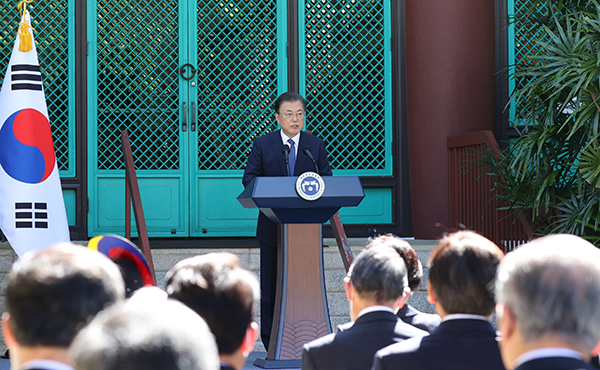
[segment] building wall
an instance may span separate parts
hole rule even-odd
[[[495,43],[494,2],[477,0],[450,1],[446,0],[406,0],[406,65],[407,115],[414,237],[428,239],[439,237],[448,228],[455,228],[459,225],[448,225],[448,159],[446,145],[446,137],[478,131],[494,129],[494,101]]]

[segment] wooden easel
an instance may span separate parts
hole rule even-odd
[[[156,284],[156,279],[150,247],[146,224],[142,206],[138,183],[131,148],[128,132],[124,129],[121,133],[126,175],[126,181],[125,192],[126,196],[125,207],[125,237],[131,241],[131,204],[133,204],[134,213],[139,241],[143,253],[149,266],[154,284]]]

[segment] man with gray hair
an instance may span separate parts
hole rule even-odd
[[[507,255],[499,268],[496,282],[497,314],[501,336],[500,347],[503,361],[507,369],[526,370],[593,369],[588,363],[591,351],[600,339],[600,251],[594,246],[580,237],[569,235],[551,235],[535,240]]]
[[[394,313],[395,308],[404,304],[410,293],[404,261],[395,250],[387,246],[377,246],[362,251],[355,259],[344,282],[347,297],[350,303],[350,316],[354,324],[343,331],[320,338],[303,346],[302,370],[360,370],[369,369],[376,351],[391,344],[399,342],[411,337],[428,335],[426,332],[401,321]]]

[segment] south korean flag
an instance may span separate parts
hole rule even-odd
[[[31,24],[30,16],[24,5],[19,29],[0,93],[0,227],[15,251],[20,256],[29,251],[45,248],[58,242],[69,241],[69,230],[49,121],[42,80]]]

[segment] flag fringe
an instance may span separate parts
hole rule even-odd
[[[19,51],[23,52],[27,52],[33,49],[32,40],[32,35],[29,29],[33,29],[30,24],[26,21],[25,15],[28,11],[27,10],[27,4],[33,2],[33,0],[21,0],[17,6],[21,11],[21,22],[19,27],[19,31],[20,41]]]

